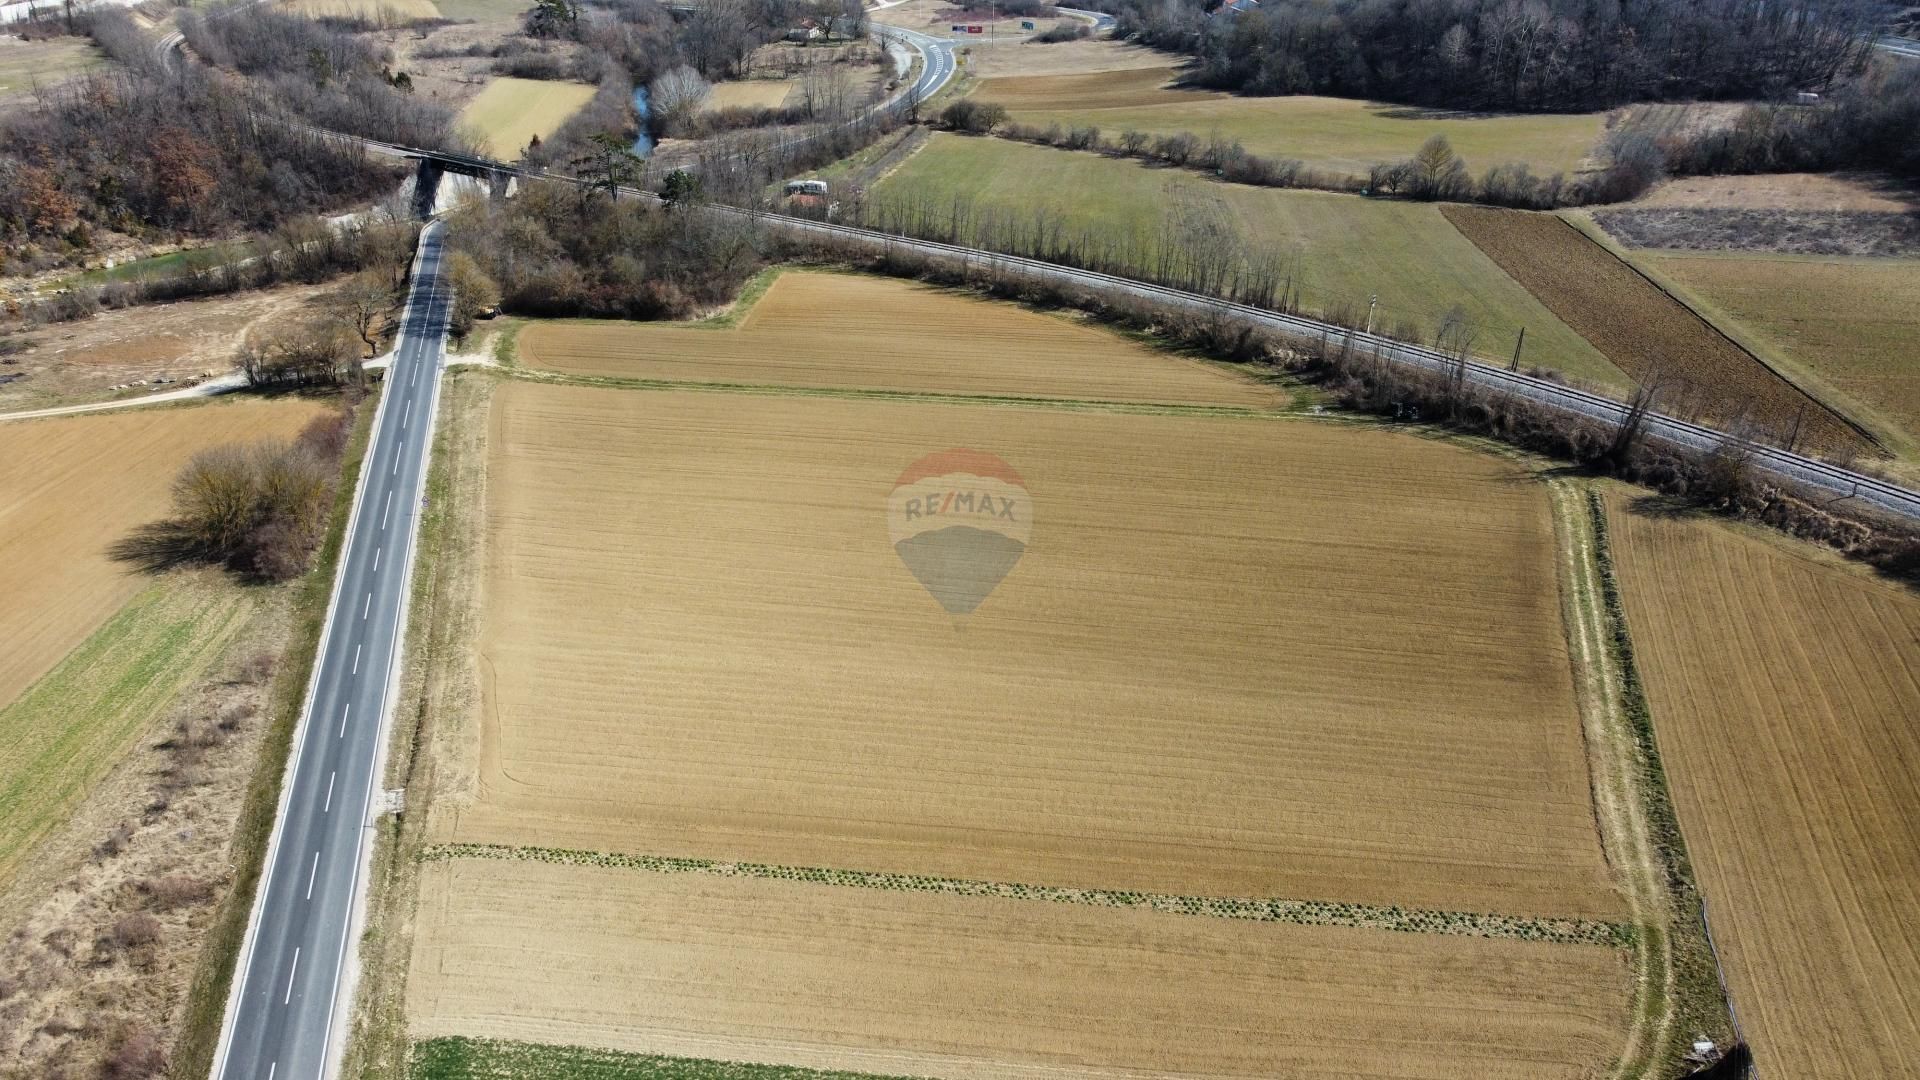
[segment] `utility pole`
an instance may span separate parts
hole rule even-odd
[[[1510,370],[1515,372],[1519,370],[1520,359],[1526,331],[1524,324],[1519,331],[1510,366]]]

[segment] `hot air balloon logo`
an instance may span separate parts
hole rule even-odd
[[[965,448],[932,453],[910,464],[893,487],[888,506],[889,533],[897,553],[911,573],[949,613],[970,615],[1004,579],[1025,552],[1032,529],[1032,505],[1022,478],[1007,462],[992,454]]]

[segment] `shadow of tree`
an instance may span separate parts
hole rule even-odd
[[[191,534],[184,524],[173,520],[165,520],[141,526],[125,537],[108,546],[107,553],[111,559],[129,565],[139,572],[155,574],[189,565],[206,565],[217,562]]]
[[[1661,494],[1645,494],[1632,499],[1627,506],[1628,512],[1643,517],[1668,520],[1696,519],[1717,516],[1698,505],[1680,497]]]

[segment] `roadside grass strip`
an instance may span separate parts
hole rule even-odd
[[[465,1037],[441,1037],[414,1043],[411,1055],[411,1080],[651,1080],[909,1080],[896,1076],[757,1063],[678,1057],[584,1047]]]
[[[1053,902],[1117,908],[1143,908],[1176,914],[1313,926],[1332,926],[1607,947],[1628,947],[1634,942],[1634,929],[1628,924],[1572,918],[1545,918],[1278,898],[1206,897],[995,882],[893,873],[614,853],[572,849],[468,843],[432,844],[421,851],[420,860],[486,859],[517,860],[560,865],[790,881],[846,887]]]
[[[1111,401],[1088,399],[833,387],[818,387],[563,374],[516,367],[505,373],[511,378],[562,385],[625,390],[727,393],[775,397],[806,397],[885,400],[930,404],[993,406],[1051,410],[1105,412],[1135,415],[1203,416],[1254,419],[1293,419],[1307,415],[1303,402],[1285,408],[1261,409],[1241,406]]]
[[[40,839],[67,819],[95,783],[111,770],[159,713],[232,642],[253,609],[252,599],[240,590],[171,579],[149,586],[12,704],[0,712],[0,882],[4,882]]]

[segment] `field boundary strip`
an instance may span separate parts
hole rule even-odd
[[[490,1080],[510,1076],[520,1080],[778,1080],[912,1080],[900,1076],[752,1062],[723,1061],[580,1046],[461,1036],[442,1036],[413,1043],[410,1054],[411,1074],[416,1080]]]
[[[845,887],[1052,902],[1116,908],[1143,908],[1166,913],[1309,926],[1347,927],[1454,936],[1541,941],[1559,944],[1625,948],[1633,943],[1635,929],[1625,924],[1574,918],[1546,918],[1282,898],[1209,897],[998,882],[910,874],[617,853],[575,849],[469,843],[429,845],[420,852],[421,861],[484,860],[528,861],[553,865],[800,882]]]
[[[516,367],[503,372],[507,377],[529,381],[594,388],[643,391],[692,391],[776,397],[820,397],[857,400],[882,400],[929,404],[994,406],[1069,411],[1092,411],[1139,415],[1213,416],[1244,419],[1338,419],[1332,415],[1311,414],[1296,405],[1264,410],[1247,406],[1111,401],[1106,400],[837,387],[819,387],[580,375]]]
[[[1601,493],[1588,486],[1583,493],[1606,654],[1619,687],[1618,708],[1631,744],[1628,764],[1637,772],[1633,786],[1662,879],[1655,883],[1664,897],[1666,911],[1648,911],[1644,917],[1665,923],[1641,927],[1638,940],[1654,945],[1664,944],[1663,992],[1649,996],[1640,1008],[1660,1016],[1658,1033],[1642,1051],[1649,1067],[1675,1066],[1694,1032],[1723,1029],[1740,1038],[1732,1007],[1706,921],[1705,903],[1692,868],[1661,756],[1650,705],[1638,667],[1613,556],[1606,504]]]

